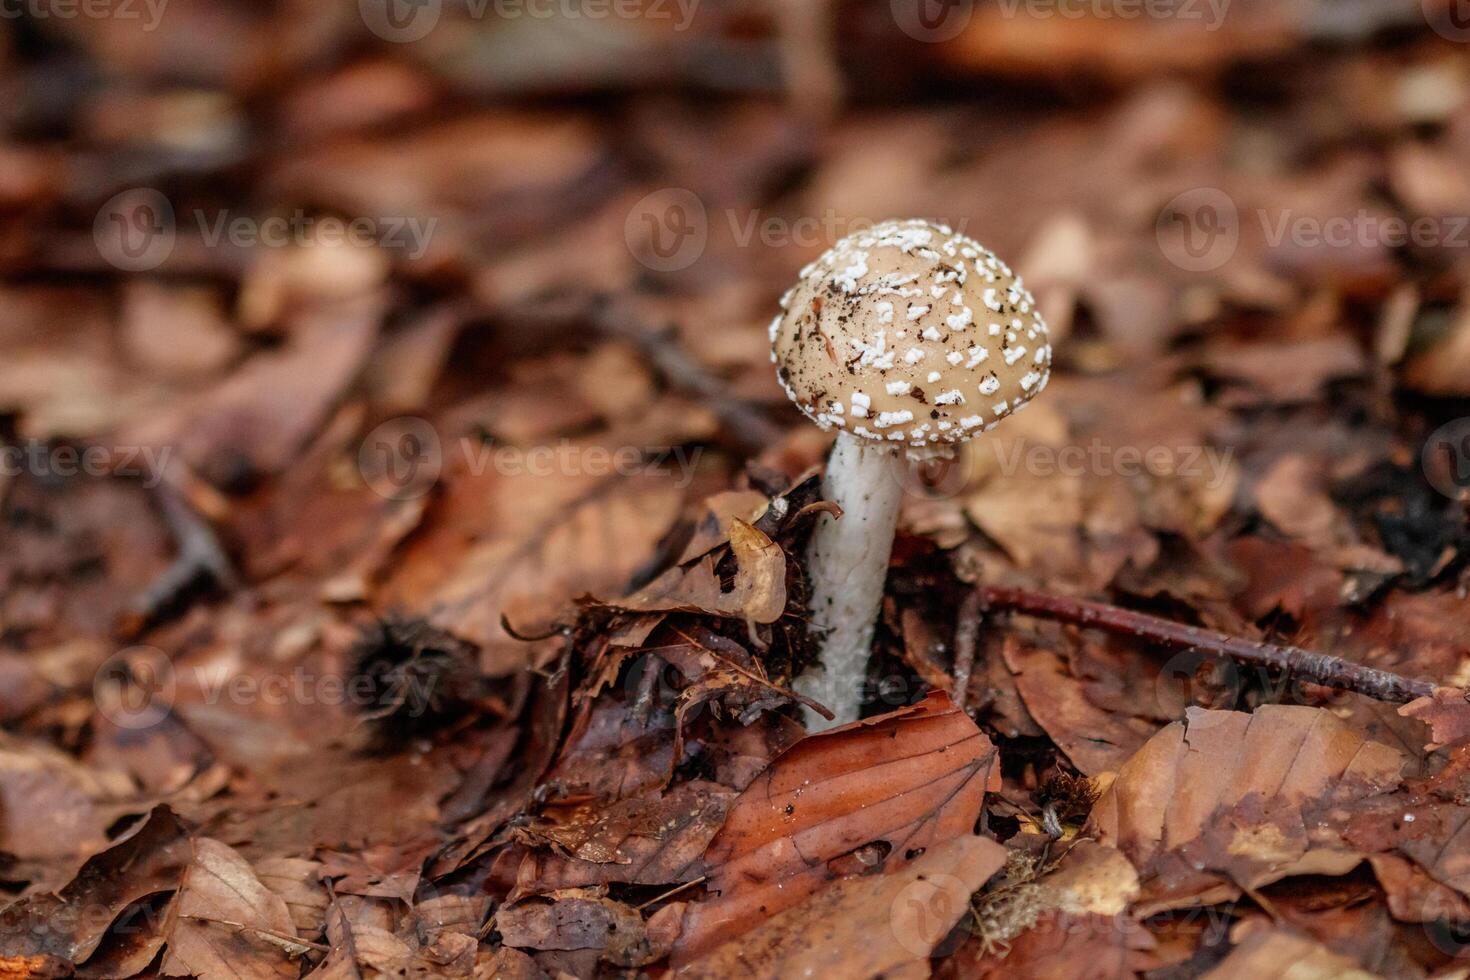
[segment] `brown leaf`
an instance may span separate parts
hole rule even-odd
[[[1155,730],[1155,726],[1138,718],[1125,716],[1102,709],[1088,699],[1085,685],[1069,673],[1061,657],[1025,636],[1007,635],[1003,649],[1006,664],[1014,674],[1017,689],[1030,715],[1084,774],[1091,776],[1121,766]]]
[[[601,960],[626,968],[646,965],[667,956],[669,936],[653,933],[636,910],[625,904],[588,893],[584,894],[573,891],[550,902],[534,899],[497,911],[494,924],[506,946],[540,950],[599,950]],[[664,917],[677,921],[677,909]]]
[[[275,473],[285,468],[326,419],[326,415],[365,364],[375,338],[382,313],[380,300],[359,301],[355,304],[340,304],[329,314],[320,313],[305,321],[286,349],[262,353],[246,361],[233,375],[202,395],[130,427],[120,438],[146,444],[175,446],[181,460],[216,484],[227,485],[256,475]]]
[[[735,976],[776,979],[797,976],[868,977],[902,975],[903,970],[925,961],[968,911],[970,897],[1005,863],[1005,849],[990,839],[966,834],[939,844],[891,873],[845,878],[762,921],[759,925],[681,967],[676,974],[681,978],[715,978]]]
[[[293,922],[299,931],[306,933],[319,929],[323,922],[328,902],[327,892],[321,881],[322,866],[320,862],[288,857],[269,857],[255,863],[255,872],[261,883],[285,901]]]
[[[1285,931],[1265,929],[1253,932],[1221,962],[1202,976],[1206,980],[1374,980],[1376,975],[1361,969],[1353,962],[1308,939]]]
[[[1419,698],[1399,708],[1398,713],[1405,717],[1417,719],[1430,727],[1430,740],[1424,747],[1427,753],[1470,737],[1470,697],[1464,689],[1453,687],[1437,687],[1432,695]]]
[[[1204,359],[1205,370],[1222,379],[1243,384],[1247,390],[1236,395],[1245,404],[1289,404],[1314,400],[1329,381],[1340,378],[1360,376],[1366,368],[1365,358],[1359,346],[1347,335],[1338,335],[1320,339],[1285,343],[1278,341],[1245,345],[1221,344],[1212,348]]]
[[[295,978],[300,972],[292,958],[308,949],[297,941],[297,932],[285,900],[263,885],[248,862],[236,850],[209,838],[197,838],[193,843],[194,853],[173,911],[175,921],[160,972],[166,976],[196,976],[204,980],[247,978]]]
[[[438,626],[481,646],[482,670],[499,677],[525,667],[531,648],[511,638],[501,626],[504,616],[520,631],[534,634],[564,615],[576,595],[620,588],[643,563],[678,512],[683,493],[667,475],[645,472],[625,478],[578,474],[501,474],[491,465],[482,473],[447,472],[435,522],[408,544],[376,600],[386,607],[431,609],[429,618]],[[587,450],[602,443],[590,441],[570,444]]]
[[[518,833],[523,842],[549,844],[557,848],[555,853],[532,852],[521,864],[514,897],[572,887],[583,887],[616,882],[654,885],[688,881],[697,875],[691,871],[723,823],[736,792],[704,781],[692,781],[675,787],[660,796],[623,800],[607,805],[588,805],[561,822],[540,821]]]
[[[9,906],[0,915],[0,942],[7,953],[50,954],[77,963],[85,963],[102,942],[107,929],[125,909],[153,894],[170,892],[178,887],[190,858],[189,838],[178,818],[168,807],[159,807],[131,833],[85,863],[74,880],[57,894],[40,894]],[[151,960],[163,938],[156,921],[143,920],[153,942],[144,962]],[[86,909],[87,915],[77,915],[77,909]]]
[[[1099,841],[1115,845],[1131,859],[1146,883],[1143,905],[1153,910],[1236,896],[1240,889],[1255,889],[1294,873],[1343,873],[1362,859],[1334,829],[1330,806],[1383,793],[1397,786],[1405,756],[1393,748],[1363,739],[1327,710],[1302,706],[1265,705],[1252,714],[1189,708],[1184,722],[1176,722],[1152,737],[1121,769],[1094,809],[1089,825]]]
[[[106,825],[114,818],[105,805],[128,794],[132,786],[120,773],[100,772],[79,764],[69,756],[43,743],[26,743],[6,739],[0,746],[0,849],[26,860],[46,860],[88,856],[106,846]]]
[[[762,532],[738,517],[730,522],[730,549],[737,563],[733,587],[727,592],[723,590],[715,566],[715,556],[709,556],[686,568],[673,568],[630,597],[616,602],[620,607],[640,611],[673,611],[704,612],[711,615],[740,617],[756,623],[772,623],[782,615],[786,602],[786,557],[779,547]]]
[[[974,723],[941,692],[916,705],[804,739],[776,760],[737,800],[702,862],[713,898],[692,906],[673,960],[685,964],[752,929],[762,920],[801,901],[839,875],[827,863],[874,844],[886,870],[892,870],[944,842],[973,832],[986,788],[999,788],[995,749]]]
[[[955,973],[969,980],[1003,980],[1014,977],[1025,977],[1029,980],[1103,980],[1140,975],[1152,965],[1148,954],[1157,946],[1146,928],[1129,917],[1073,912],[1051,909],[1041,912],[1033,924],[993,953],[976,948],[978,963],[971,969],[964,961],[971,946],[963,947],[951,960]]]

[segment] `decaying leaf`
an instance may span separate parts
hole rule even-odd
[[[1334,953],[1307,938],[1280,930],[1263,929],[1253,932],[1220,963],[1202,976],[1211,980],[1374,980],[1375,975],[1359,968],[1352,960]]]
[[[0,950],[10,954],[34,955],[45,954],[71,963],[84,964],[102,944],[106,931],[125,910],[152,895],[171,893],[178,888],[192,855],[188,833],[173,811],[160,806],[126,836],[84,864],[74,880],[56,894],[39,894],[10,905],[0,915]],[[143,934],[141,966],[151,961],[166,936],[160,916],[152,915],[133,928]],[[88,908],[87,916],[69,914],[69,909]]]
[[[1006,666],[1013,672],[1017,690],[1030,715],[1050,736],[1084,774],[1093,775],[1119,766],[1155,731],[1155,725],[1138,718],[1119,715],[1099,707],[1089,699],[1085,685],[1067,671],[1065,662],[1059,655],[1028,636],[1006,636],[1003,651]]]
[[[1464,689],[1453,687],[1438,687],[1430,696],[1419,698],[1401,707],[1398,713],[1405,717],[1417,719],[1429,726],[1430,734],[1429,742],[1425,746],[1425,751],[1434,751],[1445,746],[1457,743],[1470,736],[1470,697]]]
[[[193,840],[193,854],[172,912],[174,919],[161,969],[164,976],[197,976],[205,980],[242,977],[253,978],[297,977],[300,965],[293,961],[311,948],[300,942],[285,900],[263,885],[248,862],[236,851],[207,837]]]
[[[626,904],[592,894],[573,891],[551,895],[550,902],[534,899],[497,911],[494,924],[506,946],[524,949],[547,950],[597,950],[601,959],[620,967],[639,967],[665,957],[676,935],[683,905],[676,903],[659,910],[646,923],[638,912]]]
[[[947,696],[936,692],[917,705],[805,739],[776,760],[737,800],[701,863],[712,898],[691,907],[674,954],[675,963],[687,963],[749,931],[766,918],[803,900],[852,867],[892,870],[951,839],[973,833],[986,789],[998,788],[994,746]]]
[[[756,623],[771,623],[781,616],[786,606],[786,561],[782,550],[758,529],[737,518],[730,522],[729,533],[730,550],[736,563],[733,586],[728,592],[722,588],[713,557],[706,557],[686,568],[671,569],[637,593],[618,602],[624,608],[640,611],[682,610],[707,613],[711,615],[740,617]]]
[[[1385,793],[1397,787],[1405,758],[1397,749],[1362,739],[1329,711],[1302,706],[1265,705],[1252,714],[1189,708],[1184,722],[1175,722],[1150,739],[1119,771],[1093,812],[1090,827],[1100,841],[1116,846],[1136,865],[1146,885],[1139,905],[1154,910],[1225,900],[1292,874],[1343,873],[1363,859],[1342,837],[1341,817],[1334,820],[1332,806]]]
[[[924,962],[968,912],[970,896],[1005,862],[1005,848],[986,838],[964,834],[939,844],[889,873],[845,878],[768,918],[763,923],[688,963],[676,973],[681,978],[716,978],[734,976],[765,978],[826,975],[856,977],[901,976]]]

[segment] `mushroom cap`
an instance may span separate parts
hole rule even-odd
[[[1022,407],[1046,386],[1052,361],[1048,332],[1032,297],[1009,267],[977,242],[942,225],[920,220],[893,220],[847,236],[801,272],[799,282],[781,299],[782,313],[771,322],[770,331],[778,377],[792,399],[817,425],[907,450],[914,457],[950,456],[955,445],[991,428]]]

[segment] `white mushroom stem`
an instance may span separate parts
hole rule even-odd
[[[841,506],[843,517],[820,516],[808,550],[808,572],[812,588],[811,607],[812,623],[820,637],[820,663],[809,668],[794,682],[795,689],[830,708],[836,716],[831,722],[806,708],[806,726],[813,732],[858,720],[876,619],[879,612],[903,489],[893,470],[894,449],[839,432],[829,460],[823,484],[823,496]]]

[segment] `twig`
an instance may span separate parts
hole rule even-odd
[[[725,386],[689,355],[679,343],[674,328],[654,329],[646,326],[617,304],[604,302],[595,307],[594,320],[600,330],[611,336],[633,343],[671,385],[699,397],[715,412],[730,434],[747,452],[756,453],[778,443],[784,435],[784,431],[747,403],[730,395]]]
[[[1390,703],[1402,703],[1433,694],[1435,684],[1307,650],[1236,637],[1220,632],[1186,625],[1108,604],[1011,587],[979,586],[975,591],[984,607],[1008,610],[1138,638],[1176,648],[1194,648],[1242,662],[1279,670],[1329,688],[1349,691]]]
[[[329,952],[331,947],[301,938],[287,935],[268,929],[226,919],[185,913],[183,918],[201,922],[215,924],[254,934],[282,948],[293,958],[312,950],[320,952]]]
[[[752,405],[730,394],[726,385],[683,349],[672,326],[657,329],[642,321],[632,310],[603,294],[568,294],[527,304],[487,311],[489,315],[536,328],[543,333],[549,329],[570,329],[578,325],[590,325],[603,335],[635,345],[667,384],[700,399],[716,414],[730,438],[745,452],[752,456],[780,442],[785,432]]]
[[[672,888],[653,898],[635,907],[635,911],[642,911],[652,905],[682,891],[708,880],[706,875],[702,875],[696,878]]]
[[[164,481],[157,489],[159,510],[177,544],[177,557],[132,601],[123,631],[130,634],[141,628],[174,603],[185,590],[205,577],[225,590],[234,589],[238,583],[233,567],[210,524],[188,503],[179,489]]]
[[[955,633],[954,647],[955,651],[954,662],[952,699],[961,710],[965,710],[969,683],[973,668],[977,647],[983,609],[981,595],[975,590],[966,596],[960,607]]]

